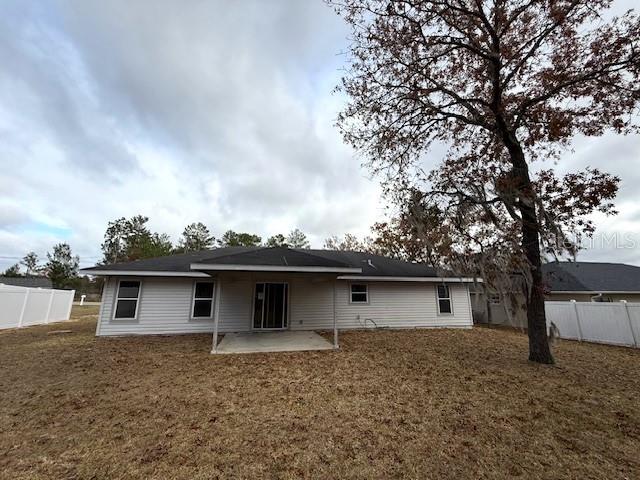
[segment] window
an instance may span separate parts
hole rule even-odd
[[[214,290],[214,282],[199,282],[195,282],[192,312],[192,318],[211,318],[212,314]]]
[[[116,306],[114,316],[115,319],[134,319],[137,317],[138,303],[139,299],[141,282],[139,281],[122,280],[119,282],[116,302]]]
[[[368,303],[368,285],[364,284],[351,284],[351,303]]]
[[[438,310],[440,314],[452,314],[452,308],[449,287],[445,285],[438,285],[437,288],[438,306]]]
[[[499,294],[489,294],[488,299],[489,303],[495,305],[500,305],[501,301],[500,296]]]

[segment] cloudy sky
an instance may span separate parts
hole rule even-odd
[[[360,166],[361,160],[342,141],[332,123],[345,98],[332,93],[343,66],[348,32],[342,21],[320,0],[165,1],[121,0],[97,1],[1,0],[0,13],[0,269],[4,269],[32,249],[42,256],[55,242],[69,242],[85,267],[99,261],[101,242],[107,222],[121,216],[148,215],[152,230],[169,233],[175,242],[186,224],[202,220],[218,236],[226,229],[254,232],[266,236],[300,227],[319,248],[326,236],[348,232],[364,236],[372,223],[385,215],[378,185]],[[567,170],[595,165],[623,177],[618,203],[621,214],[616,219],[598,219],[601,234],[581,257],[585,260],[624,261],[640,265],[640,206],[636,199],[640,179],[639,138],[607,136],[599,139],[579,140],[560,167]],[[632,6],[634,0],[617,1],[617,10]]]

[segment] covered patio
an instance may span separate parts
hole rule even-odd
[[[276,332],[249,332],[229,333],[225,334],[223,338],[213,350],[213,353],[223,354],[282,352],[302,351],[317,350],[329,350],[334,348],[334,345],[318,334],[312,331],[280,331]]]
[[[325,258],[302,251],[293,250],[283,247],[275,247],[237,253],[203,260],[199,262],[190,264],[190,270],[203,273],[215,279],[215,289],[213,309],[213,329],[212,354],[297,351],[338,349],[338,333],[336,315],[336,280],[339,275],[361,273],[362,269],[341,261]],[[331,285],[331,300],[328,304],[332,311],[325,318],[330,319],[333,332],[333,344],[311,330],[290,330],[290,282],[295,276],[313,276],[314,281]],[[248,325],[243,325],[239,331],[227,331],[222,341],[218,343],[221,312],[220,306],[223,295],[222,286],[226,277],[229,286],[243,277],[248,278],[253,285],[253,296],[239,302],[251,308],[246,318]],[[211,297],[207,297],[207,302],[211,303]],[[299,326],[304,322],[300,318]]]

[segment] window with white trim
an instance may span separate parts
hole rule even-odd
[[[368,303],[368,284],[351,284],[350,297],[350,303]]]
[[[450,292],[448,285],[438,285],[437,288],[438,310],[439,314],[452,314],[452,306]]]
[[[116,305],[114,315],[114,319],[133,319],[137,318],[138,305],[140,293],[141,282],[138,280],[121,280],[118,285],[118,289],[116,299]]]
[[[211,318],[213,309],[214,287],[214,282],[210,281],[196,281],[194,287],[193,293],[192,314],[192,318]]]

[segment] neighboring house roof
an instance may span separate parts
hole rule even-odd
[[[216,249],[108,265],[102,265],[82,270],[86,273],[99,275],[138,274],[148,274],[191,275],[210,270],[223,270],[308,271],[329,272],[346,274],[346,278],[370,278],[381,279],[385,277],[413,279],[422,278],[430,278],[437,279],[442,278],[435,269],[423,264],[413,263],[363,252],[303,249],[293,249],[282,247],[228,247]],[[463,280],[457,277],[452,277],[456,280]]]
[[[543,265],[544,276],[551,292],[592,292],[596,293],[613,292],[640,292],[640,267],[617,263],[577,262],[552,262]]]
[[[50,279],[46,277],[12,277],[0,276],[0,284],[10,285],[15,286],[30,287],[35,288],[52,288],[52,283]]]

